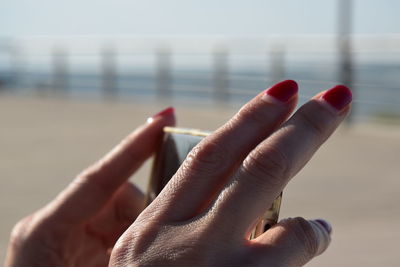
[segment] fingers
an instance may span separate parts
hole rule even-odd
[[[91,234],[102,238],[104,244],[112,248],[117,240],[135,220],[136,218],[145,207],[145,196],[134,184],[127,182],[120,186],[119,188],[113,196],[111,200],[107,202],[106,206],[87,224],[86,230]]]
[[[230,120],[213,134],[203,140],[199,145],[194,148],[174,177],[157,199],[155,203],[160,203],[164,210],[168,210],[168,219],[177,220],[190,218],[204,209],[220,190],[226,180],[236,167],[255,146],[274,131],[290,114],[294,108],[297,100],[297,85],[294,81],[288,80],[277,84],[256,97],[248,103]]]
[[[319,255],[325,251],[329,245],[331,240],[330,234],[332,230],[329,223],[321,219],[308,221],[302,218],[292,218],[283,220],[272,228],[256,239],[250,242],[254,244],[251,248],[249,256],[255,261],[259,263],[264,263],[264,266],[303,266],[314,257]]]
[[[101,209],[117,190],[141,165],[154,152],[158,145],[162,136],[162,129],[166,126],[174,125],[175,121],[174,112],[173,108],[168,108],[149,119],[147,124],[140,127],[127,137],[109,153],[103,158],[78,176],[47,208],[49,214],[53,217],[65,222],[72,223],[78,223],[89,218],[95,214]]]
[[[271,204],[287,183],[304,165],[343,120],[349,109],[349,104],[351,100],[351,93],[345,86],[338,86],[317,96],[303,106],[271,136],[256,147],[243,162],[232,180],[221,193],[213,208],[217,212],[213,213],[221,225],[236,221],[235,225],[245,235]]]

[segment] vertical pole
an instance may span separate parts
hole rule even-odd
[[[353,63],[351,41],[352,4],[352,0],[338,0],[338,40],[339,62],[339,68],[338,72],[339,76],[339,81],[343,84],[351,88],[354,94],[353,81]],[[350,124],[353,120],[354,108],[353,104],[353,112],[348,115],[347,119],[347,123]]]
[[[115,98],[117,94],[117,69],[116,54],[114,48],[111,46],[104,46],[101,55],[102,80],[103,96],[107,99]]]
[[[229,98],[229,72],[228,51],[225,47],[215,48],[213,55],[214,71],[213,75],[214,85],[214,90],[215,100],[218,102],[228,102]]]
[[[270,61],[271,71],[271,80],[272,84],[276,83],[283,80],[285,76],[285,65],[284,50],[282,46],[273,46],[271,50],[270,57],[271,63]]]
[[[156,53],[156,95],[159,100],[165,100],[165,98],[170,98],[172,95],[172,87],[171,89],[172,81],[172,70],[171,51],[167,47],[163,47],[158,49]]]
[[[22,69],[21,69],[23,65],[21,62],[22,60],[21,49],[16,43],[12,42],[9,44],[10,60],[10,76],[11,88],[18,89],[19,85],[20,87]]]
[[[67,53],[65,49],[61,47],[55,47],[53,50],[52,56],[53,72],[53,80],[52,85],[54,92],[59,93],[65,93],[67,90],[69,86],[68,79],[68,66]]]

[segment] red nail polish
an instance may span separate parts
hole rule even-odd
[[[173,107],[169,107],[165,109],[152,116],[152,118],[162,116],[166,116],[174,114],[175,110]]]
[[[282,102],[286,102],[293,96],[298,92],[298,86],[296,82],[292,80],[285,80],[274,85],[265,92],[266,94],[275,98]]]
[[[338,85],[330,89],[323,94],[322,98],[337,110],[339,111],[346,107],[352,100],[352,93],[346,86],[342,85]]]

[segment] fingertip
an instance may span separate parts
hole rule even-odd
[[[315,219],[314,221],[321,225],[326,231],[330,236],[332,232],[332,227],[331,223],[323,219]]]
[[[318,220],[308,220],[308,222],[312,227],[314,229],[316,241],[318,245],[318,248],[315,256],[322,254],[329,246],[331,242],[331,238],[332,228],[331,224],[325,220],[321,219],[316,219]]]
[[[265,248],[272,249],[276,255],[282,255],[285,259],[294,263],[299,266],[303,265],[313,258],[321,254],[329,247],[331,239],[329,232],[332,228],[324,219],[311,220],[307,220],[301,217],[284,219],[253,241],[259,245],[263,243]]]
[[[284,80],[274,85],[265,91],[265,92],[262,97],[263,100],[267,102],[280,103],[287,103],[296,96],[297,96],[298,90],[298,84],[293,80]]]
[[[175,108],[171,106],[169,107],[168,107],[164,109],[152,116],[153,117],[164,117],[174,115],[175,111]]]
[[[353,98],[352,91],[347,87],[343,85],[337,85],[329,89],[321,92],[316,95],[311,99],[317,100],[318,102],[332,113],[341,116],[346,114],[349,112]]]
[[[159,123],[164,125],[165,126],[173,126],[176,124],[175,109],[174,107],[170,106],[160,111],[147,119],[147,123],[150,124],[156,121]]]

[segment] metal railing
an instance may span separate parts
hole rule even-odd
[[[0,87],[11,92],[26,91],[48,93],[69,94],[72,90],[78,97],[80,91],[85,92],[91,91],[107,99],[135,94],[139,96],[152,95],[154,99],[167,99],[193,96],[217,102],[226,102],[241,103],[269,84],[287,78],[294,78],[308,89],[300,92],[300,99],[304,100],[320,90],[337,83],[344,83],[352,88],[356,93],[355,103],[357,111],[359,105],[361,112],[367,106],[375,112],[384,111],[400,113],[400,74],[400,46],[400,36],[369,36],[353,38],[353,45],[337,48],[333,45],[327,45],[335,38],[327,36],[297,36],[284,38],[248,40],[244,39],[211,41],[202,39],[178,40],[169,42],[156,40],[133,40],[115,42],[85,39],[85,45],[80,44],[80,40],[36,40],[36,46],[22,40],[0,40]],[[136,47],[127,47],[126,43],[135,43]],[[91,64],[84,63],[89,57]],[[312,47],[306,45],[309,41]],[[381,78],[377,72],[382,72]],[[190,44],[185,47],[182,43]],[[146,46],[140,42],[150,44]]]

